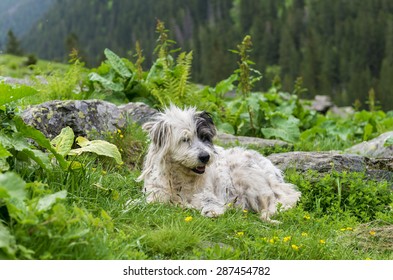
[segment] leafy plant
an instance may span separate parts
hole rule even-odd
[[[344,212],[355,217],[361,222],[367,222],[374,219],[378,213],[390,213],[393,200],[393,194],[389,188],[388,182],[384,181],[379,181],[367,180],[366,175],[362,173],[333,172],[322,177],[314,171],[310,171],[304,175],[294,172],[288,172],[288,179],[293,183],[297,185],[302,193],[302,197],[300,201],[300,207],[306,211],[314,213],[321,216],[326,215],[330,215],[334,216],[343,214]]]
[[[171,50],[171,47],[175,42],[169,39],[163,22],[158,21],[156,31],[159,35],[158,42],[155,52],[157,54],[157,58],[148,72],[144,72],[141,66],[143,59],[139,44],[136,45],[137,56],[137,60],[135,64],[126,59],[122,59],[110,50],[105,48],[104,53],[107,59],[104,63],[93,72],[89,74],[89,80],[96,85],[93,96],[99,96],[117,103],[142,101],[154,107],[164,107],[172,103],[179,105],[184,104],[188,104],[192,97],[196,87],[189,83],[192,58],[192,52],[186,53],[182,51],[175,59],[171,54],[179,50]]]

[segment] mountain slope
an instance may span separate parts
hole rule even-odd
[[[31,28],[46,12],[54,2],[54,0],[42,0],[38,1],[34,0],[0,0],[0,50],[1,50],[6,41],[7,32],[11,29],[17,37],[21,37],[25,35]]]

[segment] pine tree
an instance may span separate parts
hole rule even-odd
[[[6,48],[5,52],[9,54],[18,55],[18,56],[23,55],[23,52],[20,46],[20,42],[19,41],[16,37],[11,29],[10,29],[7,34],[7,39]]]

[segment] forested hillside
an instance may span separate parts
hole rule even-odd
[[[38,19],[42,17],[44,13],[48,10],[50,6],[55,0],[38,0],[40,1],[32,0],[0,0],[0,51],[6,40],[7,33],[10,29],[18,36],[22,36],[26,34],[30,29],[32,25],[36,23]]]
[[[76,46],[80,54],[90,66],[99,64],[103,57],[103,50],[107,47],[124,56],[133,49],[138,39],[146,57],[146,67],[151,62],[156,36],[154,30],[157,18],[165,21],[171,36],[183,50],[193,50],[193,80],[200,83],[212,84],[225,77],[236,68],[236,56],[227,50],[236,48],[236,46],[246,34],[250,34],[253,41],[253,51],[250,58],[256,63],[255,68],[264,73],[264,79],[260,86],[267,88],[275,74],[280,74],[284,90],[291,90],[297,77],[302,76],[309,95],[328,94],[339,104],[352,105],[357,98],[365,105],[370,90],[374,89],[377,99],[386,110],[393,107],[389,98],[393,93],[393,1],[381,0],[341,0],[323,1],[301,0],[275,0],[253,1],[229,0],[174,0],[162,1],[144,0],[124,1],[91,0],[87,1],[66,0],[57,2],[48,13],[23,40],[24,48],[45,59],[67,60],[69,51]]]

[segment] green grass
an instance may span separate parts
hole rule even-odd
[[[167,204],[146,204],[142,192],[142,183],[136,182],[148,143],[145,133],[136,125],[131,125],[121,131],[105,135],[106,140],[115,144],[122,154],[124,165],[118,165],[108,158],[85,154],[76,158],[68,157],[67,160],[76,160],[81,164],[79,169],[63,169],[52,161],[47,168],[43,168],[29,159],[40,154],[36,148],[29,149],[15,145],[22,141],[15,141],[14,146],[7,144],[13,136],[23,137],[23,131],[14,131],[12,106],[8,104],[0,110],[2,120],[0,131],[0,166],[3,171],[0,177],[0,258],[19,259],[278,259],[392,259],[393,195],[390,182],[374,181],[359,173],[332,172],[325,175],[316,174],[312,172],[300,173],[290,170],[285,171],[286,180],[297,185],[302,193],[302,198],[295,208],[279,213],[274,217],[281,224],[273,224],[261,221],[256,214],[232,207],[222,216],[212,219],[201,216],[198,211]],[[306,134],[294,149],[307,150],[343,149],[342,141],[336,141],[347,135],[364,139],[370,136],[372,125],[391,119],[378,112],[358,112],[357,116],[363,126],[352,127],[343,120],[338,123],[322,119],[324,125],[312,133]],[[73,99],[88,98],[91,92],[84,92],[79,80],[86,74],[82,64],[74,63],[71,67],[61,66],[54,76],[48,76],[49,85],[36,85],[41,95],[23,99],[24,104],[54,99]],[[23,58],[0,55],[0,76],[14,76],[35,75],[35,69],[23,68]],[[257,150],[263,154],[286,151],[294,148],[273,148]],[[41,64],[44,69],[54,69],[48,64]],[[81,89],[80,93],[73,92],[77,84]],[[6,181],[11,178],[15,184]],[[64,76],[58,75],[63,70]]]
[[[0,54],[0,76],[19,78],[22,78],[26,76],[37,75],[45,75],[50,74],[55,71],[61,71],[65,72],[69,66],[63,63],[59,63],[43,60],[38,60],[36,65],[26,66],[25,63],[27,61],[27,57],[21,56],[17,56],[6,54]]]
[[[296,208],[277,214],[274,218],[282,222],[277,225],[264,222],[259,219],[257,214],[231,207],[223,216],[212,219],[201,216],[198,211],[167,204],[147,204],[141,192],[142,184],[135,181],[140,172],[139,168],[127,164],[118,166],[109,161],[89,155],[79,159],[83,165],[82,169],[65,171],[58,168],[47,174],[29,169],[15,162],[15,166],[21,166],[18,172],[28,182],[32,182],[29,191],[32,200],[45,194],[65,190],[68,194],[67,199],[58,201],[47,211],[40,213],[33,212],[31,221],[26,220],[22,223],[6,221],[15,240],[16,258],[49,259],[291,259],[392,259],[391,242],[391,231],[386,230],[393,225],[392,211],[386,204],[393,201],[391,194],[384,193],[387,187],[386,182],[362,183],[364,202],[360,196],[358,204],[363,216],[353,211],[356,207],[349,203],[349,195],[354,195],[360,190],[355,188],[364,178],[362,174],[349,173],[344,175],[337,173],[330,174],[315,182],[315,173],[298,174],[290,170],[286,173],[286,179],[297,184],[303,193],[303,197]],[[142,154],[146,146],[146,139],[143,133],[135,127],[107,136],[125,149],[138,143]],[[386,199],[382,204],[386,205],[376,213],[364,206],[368,192],[375,192]],[[340,193],[342,202],[338,206],[337,180],[341,180],[341,184],[348,191]],[[140,155],[134,153],[138,160]]]

